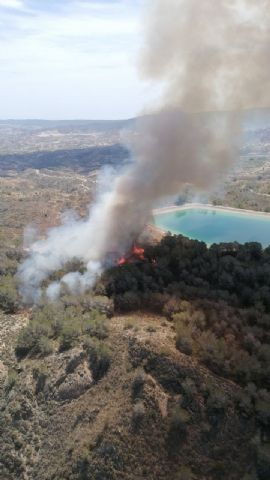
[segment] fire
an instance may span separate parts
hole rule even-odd
[[[133,255],[137,257],[141,260],[145,260],[144,253],[144,248],[136,246],[137,245],[133,245],[132,254]]]
[[[118,260],[118,263],[117,261],[118,266],[121,266],[127,263],[127,259],[123,256]]]
[[[129,264],[134,263],[138,261],[144,261],[145,259],[144,252],[144,248],[137,246],[134,244],[129,254],[125,256],[123,256],[117,261],[118,266],[122,266],[126,264]]]

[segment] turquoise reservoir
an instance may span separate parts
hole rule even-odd
[[[155,225],[163,230],[177,234],[181,234],[190,238],[203,241],[208,244],[236,241],[240,243],[251,242],[255,241],[260,243],[265,247],[270,244],[270,216],[255,214],[238,212],[212,209],[210,208],[190,208],[161,213],[154,214]]]

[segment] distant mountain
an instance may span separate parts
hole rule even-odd
[[[7,127],[32,129],[49,130],[53,129],[62,130],[84,130],[101,131],[120,130],[126,128],[134,128],[138,119],[145,116],[126,119],[114,120],[82,120],[78,119],[70,120],[57,120],[35,119],[0,119],[0,128]],[[243,111],[244,127],[249,128],[256,129],[270,126],[270,108],[256,108],[252,109],[247,109]],[[198,117],[217,120],[231,115],[231,111],[214,111],[212,112],[205,112],[197,113]],[[146,118],[149,115],[145,115]]]
[[[136,119],[112,120],[55,120],[33,119],[2,119],[0,122],[0,128],[6,127],[10,127],[16,129],[39,130],[49,130],[56,129],[60,131],[88,130],[101,132],[102,131],[120,130],[124,128],[127,128],[135,124]]]
[[[16,170],[20,171],[30,168],[49,168],[53,169],[70,168],[84,172],[94,170],[106,164],[113,165],[120,164],[128,158],[129,154],[126,148],[121,146],[123,142],[122,131],[127,130],[131,136],[136,132],[136,123],[139,119],[144,120],[151,119],[151,115],[123,120],[45,120],[41,119],[23,120],[0,120],[0,173],[5,174],[9,170]],[[270,108],[268,109],[250,109],[242,112],[243,125],[245,133],[243,137],[243,147],[247,144],[268,144],[270,136]],[[200,119],[204,125],[218,125],[232,118],[232,112],[203,112],[194,114],[195,117]],[[179,111],[179,123],[184,114]]]

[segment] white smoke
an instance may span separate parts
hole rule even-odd
[[[110,212],[114,187],[115,178],[110,171],[111,182],[111,190],[109,191],[100,193],[96,203],[90,208],[89,215],[86,219],[80,219],[70,213],[65,214],[62,218],[62,225],[53,228],[48,231],[45,239],[35,241],[28,249],[28,257],[20,266],[18,272],[21,283],[21,292],[26,302],[39,302],[42,292],[40,286],[52,273],[64,267],[67,262],[75,258],[83,261],[86,267],[86,272],[82,274],[78,272],[71,272],[65,275],[60,282],[54,282],[49,285],[47,289],[47,296],[49,300],[54,301],[58,298],[61,290],[61,285],[68,287],[73,292],[79,294],[83,293],[86,289],[91,288],[102,271],[102,263],[107,252],[106,231],[105,225],[109,223]],[[108,172],[106,172],[103,179],[108,180]]]
[[[148,78],[165,83],[166,88],[158,109],[139,121],[132,149],[134,161],[108,182],[106,191],[101,194],[85,220],[65,218],[61,226],[50,230],[46,238],[32,243],[28,257],[19,269],[23,296],[28,301],[38,301],[41,295],[41,285],[53,272],[63,267],[65,263],[75,257],[83,261],[86,267],[86,273],[73,272],[64,276],[60,283],[54,282],[47,289],[48,299],[56,300],[63,284],[76,293],[82,293],[86,288],[91,288],[102,271],[110,251],[122,253],[129,248],[151,217],[151,211],[160,199],[178,194],[185,183],[189,183],[199,190],[206,190],[220,179],[221,175],[231,167],[237,155],[237,145],[240,131],[239,110],[254,106],[267,107],[270,102],[269,78],[270,68],[270,0],[169,0],[155,0],[150,3],[149,15],[146,27],[145,46],[142,57],[142,71]],[[207,116],[193,113],[210,110],[233,110],[218,121],[209,121]]]

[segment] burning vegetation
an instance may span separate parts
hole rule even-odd
[[[143,261],[146,261],[144,248],[135,244],[134,243],[131,249],[131,250],[127,255],[120,257],[117,263],[118,266],[122,266],[127,264],[131,264]]]

